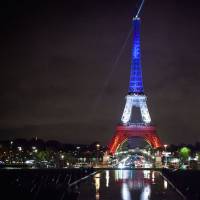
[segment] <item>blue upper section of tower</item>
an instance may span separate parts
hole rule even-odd
[[[140,23],[140,18],[136,17],[137,18],[133,18],[133,47],[132,52],[131,69],[130,76],[129,89],[129,93],[139,94],[143,94],[144,92],[142,76],[142,71],[141,58],[140,39],[140,27],[141,21]]]

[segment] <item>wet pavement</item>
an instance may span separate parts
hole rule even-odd
[[[80,188],[79,189],[80,193],[77,200],[181,200],[182,198],[169,184],[166,180],[165,181],[159,172],[148,170],[107,170],[96,174],[80,184]]]

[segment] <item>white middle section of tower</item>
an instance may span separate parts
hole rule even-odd
[[[132,109],[134,107],[140,108],[141,115],[143,123],[148,124],[151,122],[151,118],[148,110],[147,103],[146,104],[147,97],[144,95],[130,94],[126,96],[126,102],[123,114],[121,120],[123,124],[128,124],[130,121],[131,123]]]

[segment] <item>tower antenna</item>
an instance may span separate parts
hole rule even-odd
[[[141,0],[141,2],[138,10],[136,16],[135,14],[135,18],[138,18],[139,15],[141,10],[142,10],[142,8],[144,4],[145,0]]]

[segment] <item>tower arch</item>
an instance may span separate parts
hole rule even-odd
[[[118,125],[116,128],[116,132],[111,141],[109,145],[109,152],[112,154],[114,154],[123,142],[124,143],[128,138],[135,137],[140,137],[147,141],[151,146],[153,148],[157,148],[161,146],[161,142],[160,139],[156,133],[156,129],[155,126],[154,126],[133,125],[135,124],[127,126],[122,125]]]

